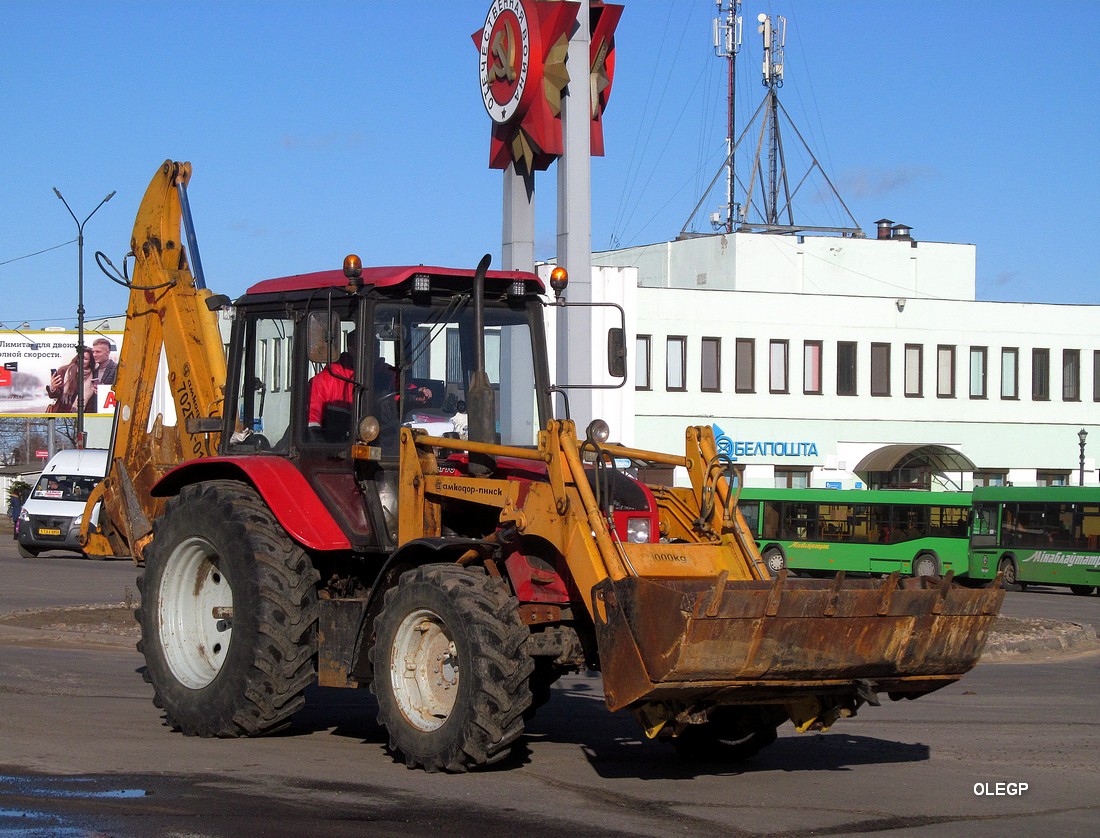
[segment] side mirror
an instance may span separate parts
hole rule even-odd
[[[311,362],[322,364],[328,363],[339,355],[340,321],[338,315],[334,312],[313,311],[309,313],[307,320],[307,341],[308,357]]]
[[[608,330],[607,352],[608,356],[608,372],[610,376],[618,378],[626,378],[627,353],[624,328],[614,327]]]

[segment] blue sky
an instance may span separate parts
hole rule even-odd
[[[0,196],[0,322],[40,327],[75,325],[77,251],[73,221],[51,190],[57,186],[81,219],[111,190],[118,193],[85,227],[85,305],[89,319],[123,312],[126,293],[99,273],[92,255],[102,249],[117,265],[128,248],[136,208],[151,176],[166,157],[192,161],[190,197],[208,284],[234,297],[258,279],[335,267],[353,250],[368,264],[473,264],[488,250],[499,265],[501,173],[487,169],[490,125],[478,97],[476,52],[469,36],[483,24],[489,0],[254,2],[0,0]],[[761,101],[759,12],[788,17],[786,81],[779,98],[868,236],[882,216],[910,225],[917,239],[977,244],[979,299],[1100,304],[1093,232],[1100,213],[1100,46],[1100,2],[809,2],[746,2],[737,99],[741,125]],[[604,130],[608,156],[593,160],[593,248],[664,241],[676,237],[724,156],[726,75],[711,46],[715,0],[628,0],[617,38],[618,65]],[[537,257],[553,256],[556,218],[554,168],[537,178]],[[836,210],[805,190],[795,205],[796,221],[821,225],[845,223]],[[715,191],[695,227],[700,230],[723,197]]]

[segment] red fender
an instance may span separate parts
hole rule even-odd
[[[351,546],[345,534],[302,474],[289,461],[273,456],[247,456],[243,457],[210,457],[191,460],[171,470],[152,487],[151,494],[157,497],[176,496],[184,486],[208,480],[227,479],[245,482],[254,487],[290,537],[305,547],[314,550],[349,550]]]

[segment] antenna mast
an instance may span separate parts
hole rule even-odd
[[[726,59],[728,68],[727,127],[726,145],[727,149],[727,186],[726,203],[723,208],[726,222],[722,222],[722,212],[717,213],[712,219],[715,228],[724,227],[727,233],[733,232],[736,209],[734,200],[735,194],[735,100],[736,58],[740,49],[742,31],[741,0],[716,0],[718,16],[714,20],[714,41],[715,53],[717,57]]]
[[[768,154],[769,180],[767,193],[764,197],[765,223],[772,225],[779,225],[779,184],[778,167],[782,152],[779,126],[777,89],[783,86],[783,74],[786,27],[786,18],[778,14],[774,21],[762,12],[758,17],[758,30],[763,37],[762,83],[769,89],[767,94],[769,149]],[[786,167],[784,163],[783,170],[783,183],[785,192],[789,193],[786,180]],[[789,194],[787,196],[788,224],[792,224]]]
[[[714,21],[715,54],[728,62],[728,95],[727,156],[688,217],[680,232],[679,239],[701,234],[689,232],[689,228],[724,173],[727,181],[726,205],[710,215],[712,230],[727,232],[757,232],[786,234],[808,232],[832,233],[861,238],[863,233],[829,177],[779,101],[777,91],[784,83],[784,56],[787,19],[781,16],[758,15],[758,30],[763,38],[762,82],[768,93],[739,135],[735,138],[734,105],[735,58],[741,47],[741,0],[716,0],[719,15]],[[817,226],[794,223],[793,199],[816,171],[848,219],[850,226]],[[791,191],[780,123],[781,116],[785,119],[804,153],[811,161],[809,168]],[[742,185],[743,202],[735,202],[736,175],[733,159],[737,149],[759,117],[760,124],[747,185]],[[766,144],[768,163],[766,173],[763,164]],[[758,186],[759,197],[753,197]]]

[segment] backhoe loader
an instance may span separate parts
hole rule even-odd
[[[534,273],[488,270],[488,257],[474,270],[422,266],[364,268],[354,255],[341,268],[259,282],[233,303],[205,289],[186,201],[191,165],[167,161],[155,175],[139,209],[132,242],[134,269],[116,394],[119,406],[109,475],[92,499],[104,512],[83,536],[88,554],[131,556],[141,565],[139,618],[146,675],[168,725],[188,735],[228,737],[261,734],[289,723],[311,685],[371,688],[395,758],[429,771],[459,772],[504,759],[557,678],[570,671],[599,670],[608,709],[634,713],[648,738],[666,739],[688,756],[741,760],[775,739],[779,724],[819,730],[883,698],[915,698],[952,683],[975,665],[1003,599],[1003,589],[967,590],[946,578],[802,579],[768,573],[737,507],[740,473],[717,449],[709,427],[686,428],[683,453],[667,454],[612,444],[600,419],[579,435],[573,420],[553,417],[543,318],[546,306],[563,305],[564,271],[552,275],[553,299]],[[152,414],[151,390],[162,348],[179,424]],[[690,486],[649,485],[636,476],[651,466],[680,469]],[[609,335],[609,370],[625,373],[622,330]],[[223,352],[215,311],[233,311],[228,357]]]

